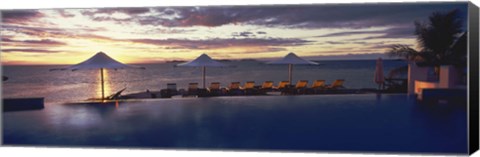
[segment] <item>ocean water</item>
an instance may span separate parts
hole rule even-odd
[[[4,98],[21,97],[45,97],[45,102],[66,102],[83,100],[101,96],[100,74],[99,70],[59,71],[49,71],[49,69],[65,67],[68,65],[55,65],[47,66],[43,65],[41,66],[3,66],[3,75],[9,77],[8,81],[3,82],[2,93]],[[126,87],[124,94],[146,91],[147,89],[151,91],[158,91],[165,88],[167,83],[177,83],[178,88],[186,88],[189,82],[198,82],[202,87],[202,72],[201,68],[189,67],[175,67],[174,65],[179,63],[165,63],[161,64],[149,64],[139,65],[146,68],[145,70],[135,69],[130,69],[108,70],[105,74],[105,88],[106,96],[116,92]],[[350,61],[318,61],[319,65],[295,65],[293,68],[293,81],[302,80],[309,80],[309,86],[314,80],[321,79],[326,80],[328,84],[332,83],[335,79],[346,79],[345,86],[348,88],[376,88],[377,86],[373,81],[376,60],[352,60]],[[258,86],[265,81],[269,80],[274,81],[276,86],[279,81],[288,80],[288,65],[269,65],[259,61],[248,60],[246,61],[231,61],[225,62],[230,67],[214,68],[207,68],[206,77],[207,86],[212,82],[220,82],[222,86],[226,87],[231,82],[239,81],[243,84],[246,81],[255,81]],[[384,60],[384,66],[385,76],[391,69],[406,65],[406,61]]]

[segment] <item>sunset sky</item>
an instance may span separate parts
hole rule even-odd
[[[308,59],[372,59],[383,55],[392,44],[403,44],[415,47],[414,21],[426,21],[431,13],[437,11],[446,12],[458,8],[463,19],[466,19],[467,3],[416,3],[411,4],[363,4],[275,6],[228,6],[125,8],[69,9],[27,10],[2,10],[1,37],[1,64],[76,64],[92,56],[97,52],[102,51],[123,63],[147,63],[174,60],[189,60],[205,53],[216,59],[252,59],[283,57],[290,51]]]

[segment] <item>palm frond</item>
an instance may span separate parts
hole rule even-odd
[[[399,57],[403,58],[407,60],[418,60],[418,58],[420,55],[420,53],[416,50],[406,45],[402,45],[398,44],[396,45],[392,45],[390,50],[386,53],[391,57]]]
[[[456,42],[459,37],[459,34],[463,32],[462,28],[462,21],[459,17],[459,10],[451,10],[453,11],[442,13],[444,12],[435,12],[430,15],[428,21],[424,22],[416,21],[415,24],[415,35],[417,36],[417,40],[418,46],[420,50],[416,53],[411,53],[401,54],[411,60],[413,56],[416,58],[420,58],[427,64],[436,66],[450,64],[460,62],[455,58],[462,58],[456,56],[461,56],[465,52],[457,51],[452,51],[452,45]],[[404,51],[409,52],[407,48],[398,47],[391,50],[393,51]],[[396,52],[392,52],[393,54]]]

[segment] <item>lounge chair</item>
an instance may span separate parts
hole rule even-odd
[[[244,91],[245,91],[245,95],[254,95],[258,94],[258,90],[259,89],[255,88],[255,82],[253,81],[247,81],[243,87]]]
[[[266,81],[262,84],[263,85],[259,87],[258,90],[260,94],[266,94],[266,92],[274,90],[273,89],[273,83],[275,82],[271,81]]]
[[[273,81],[266,81],[262,84],[261,89],[272,89],[273,87]]]
[[[325,80],[315,80],[313,83],[311,88],[315,89],[318,88],[326,88],[325,84]]]
[[[330,86],[327,86],[327,89],[341,89],[345,88],[343,85],[345,81],[346,80],[340,79],[335,80]]]
[[[209,88],[207,89],[209,97],[210,96],[218,96],[222,94],[220,86],[220,82],[212,82]]]
[[[228,88],[227,90],[229,95],[244,95],[244,91],[240,89],[240,82],[231,82],[231,83]]]
[[[299,80],[296,84],[295,86],[290,86],[288,85],[288,81],[285,81],[284,86],[283,88],[279,88],[281,92],[282,95],[299,94],[306,94],[307,84],[308,86],[308,80]]]
[[[198,96],[199,92],[198,83],[189,83],[187,93],[187,94],[183,96]]]
[[[279,81],[279,85],[274,89],[281,90],[282,90],[288,87],[289,84],[290,86],[290,82],[288,81],[281,81],[280,83]]]
[[[107,100],[115,100],[120,98],[121,94],[126,88],[126,87],[117,92],[105,98]]]
[[[315,80],[312,85],[311,88],[308,88],[307,93],[310,94],[318,94],[324,92],[326,88],[325,80]]]
[[[275,91],[280,91],[282,95],[287,94],[292,94],[293,92],[290,88],[290,82],[288,81],[283,81],[279,82],[279,83],[277,87],[274,87]]]
[[[294,94],[306,94],[307,90],[308,80],[299,80],[295,86],[294,90]]]
[[[170,98],[174,95],[177,95],[178,93],[176,83],[167,83],[167,88],[165,89],[160,90],[161,99],[162,98]]]

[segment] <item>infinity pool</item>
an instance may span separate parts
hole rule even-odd
[[[263,96],[162,99],[122,102],[117,105],[98,105],[46,104],[46,109],[33,111],[3,112],[3,142],[7,145],[98,147],[126,147],[176,149],[207,149],[211,150],[224,149],[248,150],[318,151],[404,152],[425,153],[448,153],[463,154],[467,153],[467,117],[465,104],[422,105],[416,103],[414,98],[403,94],[365,95],[317,95],[295,96]]]

